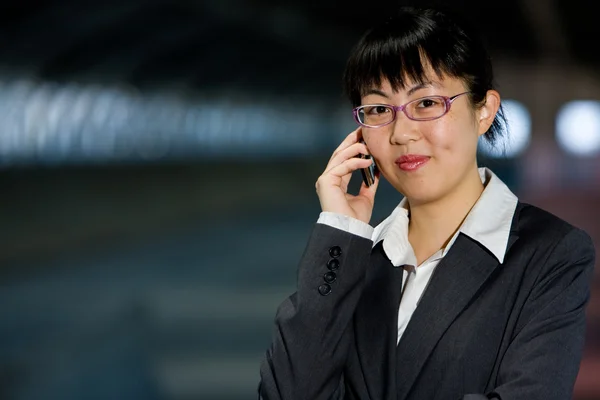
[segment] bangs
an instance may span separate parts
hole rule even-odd
[[[487,91],[494,88],[491,59],[485,45],[483,37],[471,23],[452,13],[435,10],[410,7],[401,7],[397,14],[364,35],[350,54],[344,73],[343,83],[345,92],[354,107],[359,106],[364,95],[372,89],[379,89],[384,81],[388,81],[394,92],[402,91],[415,84],[426,84],[435,79],[452,78],[460,79],[470,93],[469,97],[472,107],[478,107],[485,104]],[[492,144],[507,130],[507,123],[501,103],[492,125],[485,134],[486,139]]]
[[[380,87],[384,80],[389,81],[393,91],[404,90],[408,83],[427,84],[432,78],[432,72],[440,78],[444,76],[468,79],[473,76],[469,70],[466,53],[468,39],[461,30],[455,27],[443,26],[451,23],[438,15],[433,16],[417,12],[403,14],[397,18],[392,19],[379,28],[368,32],[359,42],[353,51],[348,61],[344,75],[344,90],[354,106],[359,106],[364,93],[374,87]]]

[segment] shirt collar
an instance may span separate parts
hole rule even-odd
[[[446,248],[448,250],[460,232],[486,247],[502,264],[506,251],[513,217],[518,201],[517,197],[513,194],[503,181],[487,168],[479,168],[480,177],[485,187],[481,195]],[[389,258],[395,266],[406,265],[416,265],[416,258],[413,250],[408,240],[408,226],[409,220],[407,202],[405,197],[388,217],[375,228],[373,235],[373,245],[383,240],[383,248]]]

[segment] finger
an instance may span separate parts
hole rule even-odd
[[[331,177],[342,178],[361,168],[366,168],[373,164],[373,159],[350,158],[326,172],[325,175]]]
[[[334,158],[340,152],[354,144],[359,142],[359,141],[362,136],[361,131],[361,127],[358,127],[358,128],[351,132],[340,144],[333,152],[331,158],[330,156],[330,160]]]
[[[363,196],[369,199],[373,202],[374,202],[374,198],[380,181],[380,175],[378,171],[375,175],[374,182],[371,186],[367,186],[365,182],[363,181],[359,190],[358,196]]]
[[[353,158],[357,157],[359,155],[369,155],[368,149],[364,143],[356,143],[339,152],[338,154],[334,155],[326,167],[326,171],[333,168],[347,160]]]

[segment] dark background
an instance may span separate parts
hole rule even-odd
[[[294,289],[296,265],[319,210],[313,185],[338,141],[354,128],[349,103],[341,96],[341,73],[351,47],[367,27],[389,14],[396,6],[417,2],[182,0],[3,1],[0,14],[0,400],[90,399],[225,400],[255,398],[260,358],[269,344],[275,308]],[[524,201],[532,202],[587,230],[600,245],[600,151],[594,138],[600,137],[600,124],[578,118],[566,141],[582,151],[572,155],[557,139],[557,117],[568,102],[587,101],[588,108],[600,107],[600,52],[596,50],[600,31],[592,0],[513,0],[493,1],[435,1],[469,17],[483,32],[491,48],[502,98],[520,102],[531,116],[531,138],[521,154],[498,159],[482,153],[481,163],[492,167]],[[600,274],[597,269],[590,303],[587,346],[576,388],[576,400],[600,399]],[[374,220],[386,216],[401,198],[385,183],[378,194]],[[584,130],[590,142],[581,141]]]

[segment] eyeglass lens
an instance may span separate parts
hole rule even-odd
[[[415,120],[428,120],[438,118],[442,116],[446,113],[446,104],[443,97],[432,96],[418,99],[411,102],[407,103],[404,110],[408,118]],[[368,105],[359,109],[357,114],[360,122],[364,124],[373,126],[382,125],[391,122],[394,118],[394,111],[392,107],[387,105]]]

